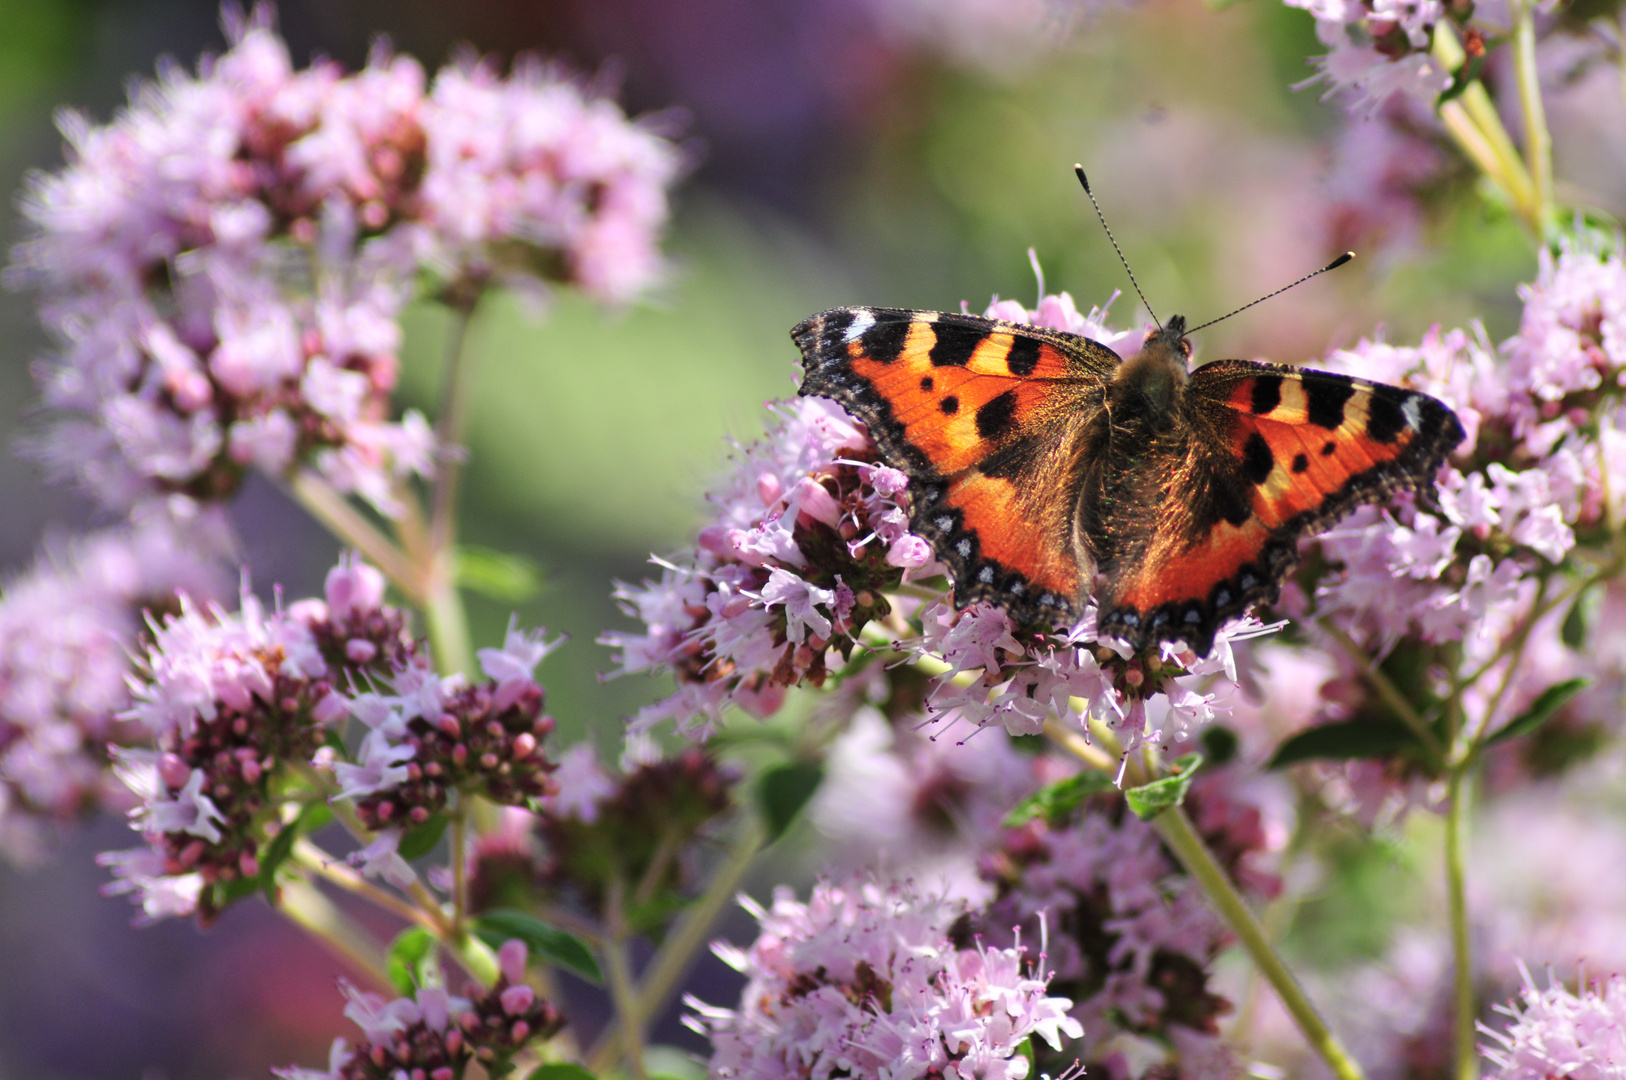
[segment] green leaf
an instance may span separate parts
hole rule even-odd
[[[439,841],[450,821],[445,814],[437,814],[432,816],[422,824],[411,829],[404,834],[398,846],[398,854],[404,859],[411,861],[429,854]]]
[[[1018,1046],[1017,1053],[1026,1058],[1029,1066],[1027,1071],[1029,1076],[1037,1075],[1036,1060],[1036,1053],[1031,1034]]]
[[[824,776],[824,766],[818,762],[791,762],[773,766],[764,770],[759,779],[757,792],[758,800],[771,841],[776,840],[786,831],[816,792]]]
[[[315,832],[332,819],[333,814],[330,806],[324,801],[314,801],[307,804],[294,819],[286,824],[265,848],[260,857],[260,871],[257,881],[268,902],[276,904],[276,889],[275,876],[282,863],[288,858],[295,842],[300,836]]]
[[[1311,759],[1342,760],[1385,757],[1409,748],[1416,748],[1420,745],[1413,731],[1400,725],[1367,718],[1359,718],[1312,726],[1284,740],[1266,765],[1267,769],[1279,769]]]
[[[1021,801],[1007,816],[1003,823],[1005,827],[1013,828],[1018,827],[1037,817],[1043,817],[1048,823],[1058,823],[1089,798],[1095,795],[1116,790],[1112,778],[1092,770],[1048,785]]]
[[[589,947],[581,939],[566,931],[552,926],[533,915],[512,909],[498,909],[483,913],[475,919],[476,933],[495,950],[511,938],[524,941],[534,956],[550,964],[570,971],[595,984],[603,983],[603,974]]]
[[[541,575],[535,563],[526,557],[471,545],[460,545],[457,550],[456,579],[459,586],[496,600],[509,603],[520,603],[535,597],[541,591]]]
[[[646,1046],[644,1052],[644,1064],[651,1080],[707,1080],[707,1072],[690,1051],[673,1045],[655,1043]]]
[[[260,876],[249,878],[238,878],[216,885],[216,904],[222,909],[255,893],[260,887]]]
[[[1561,625],[1560,637],[1563,643],[1570,648],[1578,650],[1584,645],[1589,628],[1595,622],[1601,594],[1598,590],[1585,590],[1574,600]]]
[[[1443,105],[1464,93],[1479,76],[1487,57],[1482,54],[1465,61],[1454,74],[1452,85],[1440,94],[1436,103],[1436,107]]]
[[[425,967],[436,963],[437,940],[430,931],[420,926],[411,926],[399,933],[389,947],[386,960],[386,973],[392,985],[402,997],[411,997],[419,986],[425,984]]]
[[[1150,820],[1172,807],[1180,805],[1186,796],[1195,773],[1203,761],[1202,755],[1194,753],[1181,757],[1170,765],[1171,774],[1141,786],[1125,790],[1124,794],[1131,810],[1142,820]]]
[[[1206,760],[1212,766],[1216,767],[1226,764],[1234,759],[1239,749],[1239,737],[1229,728],[1219,724],[1210,724],[1203,729],[1200,738]]]
[[[568,1062],[554,1062],[541,1065],[529,1073],[526,1080],[597,1080],[591,1072],[579,1064]]]
[[[1551,686],[1542,692],[1526,711],[1509,722],[1486,739],[1484,745],[1490,746],[1512,738],[1532,733],[1549,721],[1569,700],[1589,685],[1590,680],[1583,678],[1574,678]]]

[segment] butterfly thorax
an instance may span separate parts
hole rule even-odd
[[[1141,349],[1118,365],[1105,389],[1106,406],[1090,425],[1079,456],[1074,549],[1098,573],[1110,573],[1122,560],[1135,559],[1170,493],[1178,463],[1185,459],[1190,430],[1186,415],[1185,393],[1189,377],[1187,362],[1192,348],[1184,335],[1185,318],[1174,315],[1162,329],[1149,336]]]

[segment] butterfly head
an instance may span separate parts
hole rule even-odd
[[[1147,337],[1141,349],[1122,363],[1113,376],[1111,394],[1115,408],[1128,411],[1119,415],[1140,414],[1158,427],[1165,426],[1174,416],[1189,376],[1187,363],[1192,353],[1190,342],[1185,333],[1186,319],[1176,314],[1161,328]]]
[[[1192,354],[1192,345],[1186,334],[1187,319],[1181,315],[1171,315],[1168,321],[1154,334],[1149,336],[1143,347],[1143,351],[1154,346],[1167,351],[1171,355],[1178,356],[1182,365],[1189,361]]]

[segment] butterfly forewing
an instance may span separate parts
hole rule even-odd
[[[866,424],[884,459],[911,476],[912,529],[927,539],[955,577],[957,603],[985,598],[1006,607],[1019,622],[1034,623],[1075,617],[1084,585],[1071,537],[1074,473],[1068,457],[1087,418],[1100,408],[1101,387],[1120,361],[1116,354],[1088,338],[967,315],[878,308],[841,308],[815,315],[791,331],[807,366],[801,392],[836,399]]]

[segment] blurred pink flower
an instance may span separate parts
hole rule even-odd
[[[45,825],[70,821],[118,792],[107,771],[106,743],[137,736],[115,720],[131,703],[127,680],[143,607],[172,607],[177,589],[207,598],[225,592],[223,568],[207,553],[221,541],[200,527],[185,536],[160,521],[83,536],[60,552],[43,556],[32,571],[8,584],[0,601],[0,852],[24,860],[40,854]]]
[[[1126,1033],[1157,1038],[1172,1052],[1170,1061],[1143,1060],[1140,1067],[1149,1076],[1175,1075],[1217,1080],[1234,1072],[1235,1063],[1218,1039],[1216,1019],[1230,1004],[1209,988],[1210,968],[1228,936],[1194,882],[1172,864],[1151,827],[1125,810],[1121,801],[1108,796],[1088,804],[1078,818],[1050,827],[1040,819],[1004,833],[1000,843],[983,854],[982,871],[999,893],[976,923],[989,942],[999,944],[1018,934],[1049,928],[1047,951],[1054,968],[1054,988],[1072,994],[1076,1002],[1072,1015],[1081,1020],[1086,1034],[1082,1059],[1092,1067],[1107,1063],[1110,1075],[1140,1076],[1113,1050],[1116,1038]],[[1241,848],[1232,844],[1231,858],[1240,859]],[[1175,1060],[1184,1067],[1172,1074]]]
[[[59,346],[38,376],[54,419],[33,443],[34,454],[116,510],[159,499],[178,511],[230,495],[249,466],[280,476],[304,464],[393,517],[403,479],[433,471],[436,449],[429,424],[416,412],[391,420],[400,344],[399,317],[426,265],[443,272],[460,303],[498,270],[508,282],[541,279],[579,285],[597,298],[626,302],[658,274],[658,237],[680,158],[672,144],[607,101],[589,98],[560,72],[523,60],[505,81],[485,66],[465,65],[443,72],[430,98],[418,62],[377,47],[364,70],[348,77],[329,61],[295,72],[266,5],[247,18],[227,14],[228,52],[201,61],[195,75],[169,65],[155,82],[136,85],[126,108],[104,127],[65,113],[69,165],[31,178],[22,206],[32,230],[14,250],[9,282],[39,292],[42,317]]]
[[[629,121],[615,102],[592,94],[564,71],[524,56],[505,80],[487,63],[462,62],[440,71],[421,115],[428,157],[421,192],[428,260],[450,277],[498,275],[508,279],[535,274],[534,263],[551,257],[565,261],[563,277],[605,302],[626,302],[658,280],[663,266],[657,245],[668,211],[666,190],[682,170],[684,159],[655,123]],[[504,251],[504,243],[535,248],[529,255]]]

